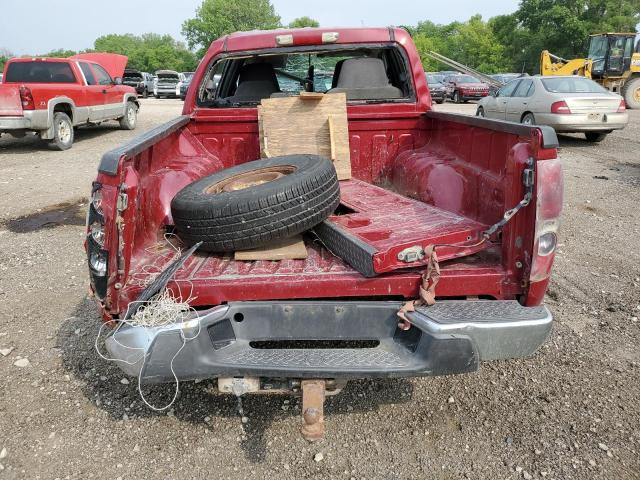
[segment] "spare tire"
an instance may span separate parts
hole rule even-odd
[[[254,161],[223,170],[194,182],[183,189],[173,198],[171,205],[172,213],[177,232],[182,240],[189,245],[202,241],[201,250],[213,252],[227,252],[260,247],[301,233],[314,227],[326,219],[338,206],[340,199],[339,185],[335,168],[330,160],[320,156],[296,154]]]

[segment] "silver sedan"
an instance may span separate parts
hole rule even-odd
[[[611,131],[624,128],[628,122],[625,103],[621,96],[610,92],[591,80],[583,77],[575,76],[538,76],[512,80],[492,95],[480,100],[476,114],[479,116],[528,124],[549,125],[559,132],[583,132],[588,141],[599,142]]]

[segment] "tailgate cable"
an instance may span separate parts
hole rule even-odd
[[[535,174],[534,167],[535,163],[533,158],[529,158],[526,163],[526,166],[522,173],[522,182],[525,188],[525,194],[522,200],[514,207],[506,211],[501,220],[482,233],[482,239],[478,242],[472,245],[434,244],[425,248],[425,257],[428,257],[427,267],[425,271],[422,275],[422,280],[419,289],[419,298],[405,303],[397,313],[400,320],[397,326],[402,330],[408,330],[411,326],[410,321],[405,313],[415,312],[416,308],[423,305],[431,306],[435,304],[435,288],[440,278],[440,268],[437,257],[436,251],[436,247],[444,246],[458,248],[466,248],[479,246],[490,239],[492,235],[500,230],[523,208],[529,205],[533,196],[533,191]]]
[[[506,211],[502,219],[487,230],[483,234],[484,239],[487,240],[495,233],[503,228],[516,214],[521,209],[529,205],[533,195],[534,180],[535,176],[534,166],[534,162],[533,158],[529,158],[526,163],[526,167],[522,173],[522,182],[525,188],[525,194],[522,200],[513,208]]]

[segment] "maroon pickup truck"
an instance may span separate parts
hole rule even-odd
[[[115,327],[105,342],[106,349],[127,374],[138,376],[142,383],[218,378],[220,389],[238,394],[268,390],[328,393],[353,378],[447,375],[476,371],[482,361],[529,356],[547,339],[553,318],[543,303],[553,261],[563,194],[562,171],[557,155],[557,137],[552,129],[434,111],[420,58],[408,33],[398,28],[349,28],[345,29],[299,29],[231,34],[213,42],[194,76],[181,116],[104,155],[91,195],[86,243],[91,285],[106,322]],[[230,167],[238,168],[261,157],[257,104],[267,97],[298,95],[302,90],[331,94],[334,89],[346,93],[352,178],[340,181],[341,200],[332,219],[359,239],[345,255],[335,255],[311,232],[305,233],[307,259],[238,261],[232,255],[202,249],[189,256],[172,212],[172,200],[185,186]],[[172,294],[188,302],[193,315],[183,321],[160,326],[127,323],[129,309],[157,279],[165,276]],[[435,247],[441,257],[434,305],[418,303],[398,314],[405,302],[418,298],[425,287],[424,270],[435,266],[428,255]],[[378,270],[363,273],[353,266],[370,260]],[[333,72],[333,81],[318,81],[313,72]],[[406,246],[417,233],[430,241]]]

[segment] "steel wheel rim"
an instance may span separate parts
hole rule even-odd
[[[210,185],[204,189],[204,193],[213,194],[238,191],[272,182],[293,173],[297,168],[289,165],[282,165],[284,166],[269,167],[238,174]]]
[[[635,101],[640,102],[640,87],[639,87],[635,89],[634,94],[633,96]]]
[[[136,120],[135,110],[131,105],[128,109],[127,114],[128,122],[131,124],[129,125],[134,125]]]
[[[531,116],[528,115],[524,117],[523,122],[524,125],[532,125],[533,123]]]
[[[70,141],[71,135],[71,130],[67,122],[63,120],[59,120],[57,125],[58,135],[59,140],[63,143],[67,143]]]

